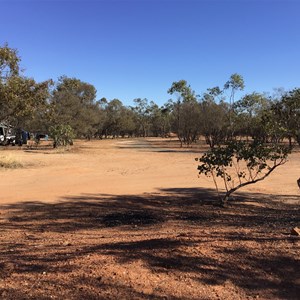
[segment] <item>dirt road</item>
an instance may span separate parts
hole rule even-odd
[[[109,194],[118,195],[160,192],[164,189],[179,188],[194,188],[198,187],[213,188],[212,181],[204,177],[197,178],[197,163],[194,158],[200,156],[200,151],[193,149],[167,148],[166,144],[160,145],[160,141],[153,139],[149,141],[136,139],[130,140],[109,140],[85,142],[79,142],[74,151],[62,153],[44,150],[10,151],[26,166],[22,169],[1,171],[0,191],[1,189],[0,199],[1,203],[9,203],[21,201],[58,201],[70,196],[79,196],[83,194]],[[295,153],[287,164],[279,169],[266,180],[261,183],[243,190],[253,192],[284,195],[299,195],[296,179],[300,176],[300,161]]]

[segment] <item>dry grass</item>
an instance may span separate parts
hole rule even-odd
[[[72,146],[68,145],[66,146],[60,146],[56,148],[53,149],[52,153],[60,154],[67,153],[72,151]]]
[[[15,155],[9,154],[7,155],[0,155],[0,169],[13,169],[22,168],[23,166],[23,165]]]

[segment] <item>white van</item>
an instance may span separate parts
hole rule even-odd
[[[0,123],[0,144],[2,145],[6,145],[10,144],[15,145],[15,136],[12,131],[13,131],[11,126],[10,126]]]

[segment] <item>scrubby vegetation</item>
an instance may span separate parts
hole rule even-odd
[[[11,155],[0,155],[0,169],[13,169],[22,168],[23,166],[23,164],[15,157]]]
[[[288,155],[292,149],[284,145],[267,144],[257,141],[249,143],[242,141],[231,141],[228,144],[212,148],[208,151],[199,159],[200,165],[198,166],[199,174],[203,174],[212,178],[219,196],[222,205],[226,205],[227,202],[231,194],[243,187],[263,180],[267,177],[278,167],[286,163]],[[221,196],[219,186],[222,186],[225,193]],[[219,177],[221,180],[217,181]]]
[[[58,125],[50,127],[50,133],[53,138],[54,142],[53,143],[54,148],[61,146],[64,146],[73,145],[73,141],[74,135],[73,129],[68,125]]]

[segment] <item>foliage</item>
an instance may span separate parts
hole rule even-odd
[[[53,147],[55,148],[61,146],[73,145],[73,140],[75,136],[74,132],[70,125],[57,125],[50,127],[50,134],[53,139]]]
[[[97,134],[101,139],[104,135],[105,139],[109,136],[116,138],[120,136],[122,137],[129,136],[133,136],[136,130],[137,125],[136,122],[136,116],[132,109],[124,106],[122,102],[118,99],[114,99],[110,101],[103,97],[99,102],[100,111],[97,113],[101,115],[101,121],[98,126]]]
[[[0,77],[1,81],[5,81],[8,78],[19,75],[19,68],[20,58],[16,49],[13,49],[8,46],[8,44],[3,45],[5,46],[0,47]]]
[[[232,141],[227,144],[222,146],[220,145],[209,150],[200,159],[195,159],[201,163],[198,167],[199,173],[212,178],[219,196],[219,187],[221,184],[226,191],[221,200],[221,204],[226,204],[230,195],[237,190],[245,186],[255,183],[264,179],[268,176],[279,166],[283,164],[287,161],[287,157],[291,149],[288,147],[275,144],[270,144],[266,145],[261,142],[255,142],[249,143],[242,141]]]
[[[93,85],[83,82],[79,79],[63,76],[60,77],[52,96],[50,100],[50,110],[51,108],[50,121],[50,125],[66,124],[72,127],[76,136],[79,137],[91,138],[97,130],[96,126],[101,122],[101,116],[99,112],[99,108],[97,102],[95,101],[96,97],[96,90]]]
[[[11,123],[19,124],[23,121],[32,117],[34,112],[40,109],[44,106],[45,102],[48,97],[48,89],[50,82],[37,83],[32,79],[21,77],[13,77],[8,80],[5,84],[0,86],[0,96],[2,104],[3,109],[0,116],[1,120],[7,120]]]
[[[150,107],[148,101],[148,99],[144,98],[145,99],[137,98],[133,100],[133,101],[135,105],[132,109],[135,113],[138,131],[137,134],[138,136],[142,136],[144,137],[149,136],[150,124]]]
[[[274,138],[278,140],[282,139],[285,137],[289,139],[291,146],[292,142],[292,138],[294,138],[300,146],[300,89],[295,89],[283,95],[280,101],[277,101],[273,103],[269,111],[265,115],[265,121],[269,134]]]
[[[237,90],[243,90],[245,87],[244,80],[242,76],[239,74],[235,73],[231,75],[229,80],[225,83],[224,88],[225,89],[230,89],[231,93],[230,98],[233,102],[234,100],[234,96]]]
[[[167,105],[160,107],[152,101],[150,103],[150,131],[153,135],[157,137],[159,136],[163,137],[167,137],[168,136],[171,129],[170,114],[170,107]]]
[[[218,144],[223,143],[227,140],[233,140],[238,134],[237,121],[234,102],[236,92],[244,90],[244,81],[242,76],[236,73],[231,75],[230,79],[225,83],[222,90],[218,85],[212,88],[208,88],[206,92],[203,93],[200,99],[201,121],[198,126],[200,126],[199,131],[204,136],[207,143],[211,148]],[[227,95],[229,90],[229,99]]]
[[[205,93],[200,104],[201,115],[200,132],[205,138],[207,144],[212,148],[216,145],[224,142],[228,134],[228,115],[229,107],[227,103],[222,100],[218,103],[216,102],[215,98],[221,94],[217,94]]]
[[[177,82],[174,82],[168,92],[170,95],[177,94],[177,101],[172,101],[173,127],[181,143],[181,147],[184,143],[188,146],[190,145],[198,139],[199,133],[200,109],[195,93],[185,80],[181,80]]]
[[[126,107],[122,106],[121,111],[121,117],[119,120],[119,132],[118,134],[122,136],[120,137],[124,137],[127,135],[128,137],[132,137],[136,131],[137,125],[135,121],[135,116],[134,112],[130,109]]]
[[[173,82],[171,87],[168,91],[169,94],[177,94],[178,97],[177,100],[182,101],[194,101],[196,98],[195,93],[192,89],[190,85],[189,86],[186,80],[180,80],[176,82]]]
[[[235,113],[234,117],[234,121],[237,134],[241,136],[251,137],[254,140],[266,140],[267,134],[265,123],[265,117],[270,108],[271,102],[269,98],[262,94],[254,92],[255,93],[247,94],[234,104],[233,108]]]
[[[245,88],[244,80],[242,76],[236,73],[231,75],[230,79],[226,82],[224,86],[224,90],[228,90],[230,91],[229,104],[230,107],[228,115],[229,121],[229,137],[232,139],[235,133],[235,130],[233,121],[234,113],[234,109],[235,95],[237,91],[241,91]]]
[[[31,119],[34,113],[38,110],[42,109],[41,106],[44,106],[49,96],[49,89],[53,81],[49,80],[41,83],[36,83],[34,79],[28,78],[24,76],[20,73],[20,63],[21,59],[18,55],[17,50],[9,48],[7,44],[0,48],[0,104],[1,108],[0,113],[0,121],[7,122],[16,126],[21,126],[26,120]]]

